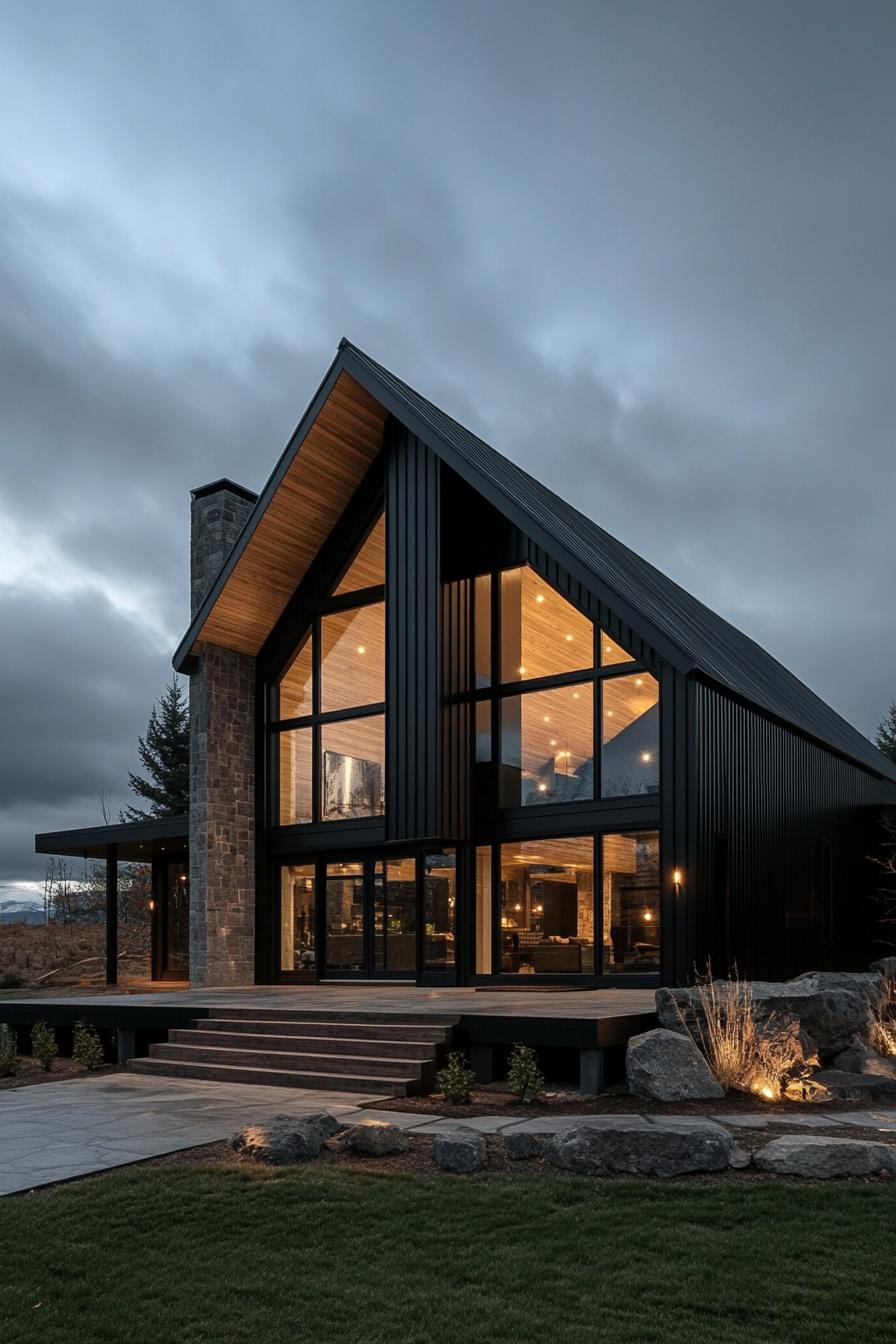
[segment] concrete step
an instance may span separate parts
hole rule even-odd
[[[175,1044],[260,1050],[270,1052],[298,1053],[309,1052],[320,1055],[344,1054],[425,1061],[434,1060],[438,1044],[425,1041],[372,1038],[339,1037],[304,1034],[268,1033],[265,1029],[268,1024],[258,1024],[258,1031],[238,1030],[233,1031],[207,1030],[201,1025],[194,1029],[181,1028],[169,1030],[169,1042]]]
[[[455,1014],[368,1011],[362,1007],[352,1010],[335,1010],[298,1008],[292,1009],[277,1008],[241,1007],[226,1005],[209,1005],[207,1009],[211,1020],[224,1018],[229,1020],[248,1019],[256,1021],[291,1021],[314,1022],[382,1024],[388,1026],[429,1026],[452,1027],[458,1024],[459,1016]]]
[[[187,1062],[303,1072],[360,1075],[397,1079],[419,1086],[425,1072],[431,1076],[434,1063],[416,1060],[344,1055],[323,1055],[306,1052],[289,1053],[248,1048],[214,1047],[175,1043],[159,1043],[150,1046],[150,1058],[170,1062]]]
[[[448,1025],[372,1023],[360,1015],[354,1019],[342,1021],[303,1017],[299,1019],[266,1018],[254,1016],[241,1018],[220,1017],[193,1019],[190,1027],[203,1031],[244,1032],[255,1034],[274,1034],[290,1036],[329,1037],[335,1039],[410,1041],[443,1045],[449,1038],[452,1029]]]
[[[362,1075],[293,1071],[289,1070],[166,1060],[151,1058],[130,1059],[128,1065],[129,1072],[160,1077],[179,1077],[199,1080],[253,1085],[364,1093],[378,1097],[405,1097],[409,1087],[404,1079]]]

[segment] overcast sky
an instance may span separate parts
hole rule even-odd
[[[259,490],[345,334],[757,639],[869,736],[896,692],[896,623],[893,619],[896,381],[896,4],[813,0],[589,0],[585,3],[212,0],[88,3],[0,0],[0,900],[44,869],[31,850],[35,831],[100,822],[99,791],[122,807],[136,743],[188,620],[188,489],[224,474]]]

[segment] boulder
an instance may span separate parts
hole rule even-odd
[[[868,1074],[891,1079],[896,1083],[896,1057],[879,1056],[861,1037],[855,1036],[846,1051],[841,1052],[833,1061],[833,1068],[847,1072]]]
[[[636,1095],[662,1101],[675,1101],[693,1099],[717,1099],[724,1096],[724,1090],[713,1075],[704,1057],[690,1036],[662,1028],[658,1028],[629,1038],[626,1054],[626,1073],[629,1090]]]
[[[276,1116],[265,1122],[246,1126],[236,1133],[232,1140],[232,1148],[243,1157],[272,1165],[282,1165],[306,1161],[317,1157],[326,1138],[321,1116],[302,1117],[288,1116]]]
[[[869,969],[871,973],[876,973],[883,977],[885,980],[896,981],[896,956],[886,956],[872,963]]]
[[[358,1125],[348,1130],[343,1136],[341,1142],[352,1152],[369,1156],[386,1156],[406,1152],[410,1146],[407,1134],[395,1125],[381,1122],[372,1122]]]
[[[636,1117],[622,1123],[597,1126],[583,1124],[560,1131],[554,1136],[550,1150],[550,1161],[560,1169],[591,1175],[628,1174],[659,1176],[674,1176],[695,1172],[724,1170],[731,1164],[740,1165],[740,1155],[729,1132],[716,1122],[700,1119],[667,1119],[652,1122]]]
[[[443,1169],[450,1172],[467,1174],[475,1172],[485,1166],[487,1158],[487,1147],[485,1138],[481,1133],[471,1130],[458,1129],[445,1133],[436,1135],[433,1140],[432,1151],[433,1160]]]
[[[879,1076],[869,1072],[848,1072],[833,1068],[826,1068],[815,1073],[810,1080],[816,1089],[823,1089],[813,1093],[811,1100],[815,1102],[834,1100],[869,1102],[896,1100],[896,1079],[886,1076]]]
[[[788,1135],[771,1141],[753,1153],[753,1161],[760,1170],[775,1174],[826,1179],[834,1177],[871,1175],[896,1172],[896,1147],[882,1142],[818,1136]]]
[[[300,1117],[290,1116],[278,1116],[273,1119],[278,1122],[294,1123],[298,1117],[305,1126],[315,1129],[320,1133],[322,1142],[339,1133],[346,1128],[344,1123],[328,1113],[322,1112]]]
[[[521,1131],[507,1133],[503,1135],[505,1156],[511,1160],[523,1160],[535,1158],[542,1156],[544,1149],[543,1139],[538,1135],[530,1132]]]
[[[885,990],[881,975],[868,973],[812,972],[785,982],[754,981],[750,983],[757,1020],[761,1021],[773,1016],[797,1021],[815,1044],[822,1058],[828,1058],[847,1048],[854,1035],[866,1032],[883,1001]],[[657,1014],[662,1027],[681,1033],[687,1031],[698,1035],[702,1011],[697,990],[692,987],[675,989],[661,988],[656,993]],[[717,992],[723,1004],[731,983],[719,980],[716,984]]]

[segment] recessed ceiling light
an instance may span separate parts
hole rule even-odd
[[[366,646],[360,644],[357,648],[357,653],[360,655],[364,655],[366,652]]]

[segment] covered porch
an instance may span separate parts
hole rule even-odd
[[[150,921],[150,979],[154,982],[170,980],[185,984],[189,979],[188,854],[188,817],[154,819],[35,835],[35,852],[39,854],[98,861],[105,864],[105,976],[107,985],[116,986],[119,981],[119,864],[140,863],[151,866],[151,895],[148,902]]]

